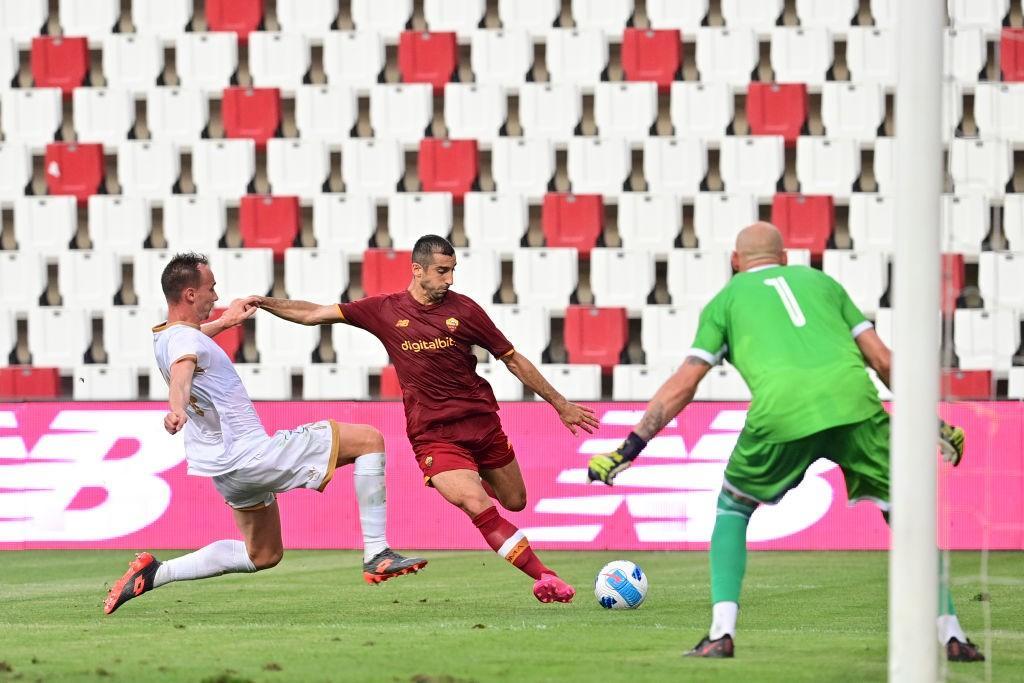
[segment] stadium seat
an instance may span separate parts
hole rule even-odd
[[[862,251],[874,250],[891,253],[894,251],[896,222],[896,202],[892,197],[873,193],[853,193],[849,198],[848,230],[855,249]]]
[[[549,29],[555,25],[561,10],[561,0],[498,0],[498,13],[502,26],[507,29],[524,30],[530,33],[532,38],[542,38],[546,36]]]
[[[555,28],[548,31],[546,42],[546,63],[551,83],[570,83],[585,87],[592,87],[602,81],[602,76],[608,65],[609,59],[609,48],[601,29]]]
[[[114,32],[120,15],[120,0],[59,0],[58,7],[59,20],[63,34],[67,36],[83,36],[92,41],[99,42],[106,36]]]
[[[634,11],[634,0],[571,0],[571,9],[575,26],[587,29],[598,29],[608,34],[620,34],[627,25],[631,22]]]
[[[377,229],[377,213],[373,198],[366,195],[351,195],[336,193],[316,195],[313,201],[312,229],[319,248],[337,250],[349,254],[362,254]]]
[[[1012,399],[1020,399],[1024,398],[1024,367],[1011,367],[1008,372],[1008,381],[1007,398]]]
[[[897,81],[896,30],[864,26],[850,27],[847,33],[847,42],[846,59],[851,81],[858,83],[877,83],[888,88],[895,88]]]
[[[547,311],[543,306],[510,304],[492,304],[483,306],[497,328],[505,334],[518,352],[536,364],[542,363],[544,352],[549,348],[551,338],[550,319]]]
[[[195,251],[201,253],[209,253],[216,250],[226,231],[226,213],[223,200],[215,196],[183,195],[173,195],[165,198],[163,206],[163,234],[168,248],[177,251]]]
[[[798,136],[806,129],[808,112],[807,87],[802,84],[750,83],[747,90],[747,116],[751,135],[777,135],[783,137],[788,147],[794,147]]]
[[[466,193],[471,191],[477,183],[479,171],[476,140],[440,140],[431,138],[420,141],[418,160],[418,175],[424,192],[446,192],[451,194],[455,202],[461,203]]]
[[[346,86],[304,85],[296,89],[295,100],[295,124],[301,138],[334,143],[349,136],[356,123],[358,114],[358,99],[354,90]]]
[[[275,88],[254,88],[230,87],[223,90],[222,105],[222,116],[225,137],[230,139],[249,138],[255,141],[257,149],[263,150],[269,138],[277,136],[281,123],[281,112],[280,91]]]
[[[367,194],[378,197],[388,196],[395,191],[405,172],[405,159],[401,144],[396,140],[387,140],[363,138],[350,138],[342,141],[342,175],[347,192]]]
[[[142,197],[111,195],[93,195],[88,202],[88,225],[92,249],[106,251],[122,255],[130,255],[142,248],[151,231],[152,223],[149,201]]]
[[[292,396],[292,387],[290,371],[288,367],[281,365],[260,364],[236,364],[235,367],[245,389],[251,400],[257,401],[262,400],[290,400]]]
[[[377,84],[370,89],[369,119],[376,138],[395,139],[406,144],[419,142],[429,131],[433,115],[432,90],[428,84]]]
[[[697,195],[694,203],[693,224],[699,247],[703,250],[730,252],[734,249],[736,236],[740,230],[752,224],[758,220],[759,209],[757,199],[752,195],[715,192],[702,192]]]
[[[58,288],[61,294],[62,306],[103,311],[105,307],[113,305],[114,296],[121,286],[121,268],[119,258],[111,251],[85,250],[62,251],[58,257]]]
[[[695,337],[699,322],[700,306],[688,306],[649,305],[643,307],[641,314],[641,346],[644,352],[646,365],[657,367],[678,367],[685,359],[687,351]]]
[[[604,207],[601,195],[589,194],[549,193],[544,197],[542,208],[542,227],[547,247],[567,247],[574,248],[582,258],[587,258],[591,250],[602,236],[604,225]]]
[[[940,395],[944,400],[980,400],[991,399],[993,395],[992,386],[992,372],[985,370],[967,370],[945,369],[941,378]]]
[[[411,21],[413,10],[413,0],[351,0],[351,17],[357,31],[362,32],[370,32],[379,34],[386,40],[395,41]]]
[[[435,234],[444,237],[450,236],[453,226],[452,195],[442,192],[424,192],[420,193],[393,193],[388,199],[388,230],[393,249],[411,250],[420,237],[427,234]]]
[[[434,94],[441,95],[445,84],[452,79],[458,65],[458,51],[455,34],[450,32],[410,31],[403,31],[399,39],[398,50],[398,68],[404,83],[427,83],[433,86]]]
[[[839,197],[848,197],[852,192],[859,178],[861,157],[859,143],[851,139],[834,139],[819,137],[801,136],[797,142],[796,173],[802,191],[807,194],[828,194]]]
[[[855,19],[859,8],[859,0],[796,0],[796,10],[801,26],[825,28],[834,33],[844,33]]]
[[[628,28],[623,32],[621,57],[624,76],[627,81],[656,82],[660,92],[667,93],[675,80],[681,75],[682,59],[682,38],[678,29],[664,29],[660,30]]]
[[[453,289],[471,298],[481,305],[492,303],[495,295],[501,286],[502,274],[500,256],[498,252],[486,249],[460,248],[456,250],[457,267]]]
[[[513,253],[513,288],[517,296],[517,303],[521,304],[542,306],[551,310],[560,310],[570,303],[570,298],[578,287],[578,252],[571,248],[552,248],[520,248]]]
[[[133,27],[138,34],[153,35],[164,41],[174,40],[185,32],[190,27],[193,13],[193,0],[132,0],[131,14]]]
[[[7,142],[18,142],[33,146],[43,146],[53,141],[56,133],[61,126],[63,116],[61,91],[57,88],[27,88],[2,91],[0,95],[0,127]]]
[[[944,80],[942,88],[942,127],[943,141],[948,144],[952,138],[961,132],[961,125],[963,118],[963,87],[954,81]]]
[[[1024,310],[1024,257],[1021,253],[984,251],[979,255],[978,284],[986,308],[991,310],[998,309],[1006,309],[1018,311]]]
[[[732,274],[728,252],[687,249],[675,249],[668,253],[667,280],[667,288],[673,305],[700,309],[727,283]]]
[[[185,87],[209,90],[220,90],[230,85],[238,68],[238,41],[233,33],[189,32],[181,35],[176,39],[175,66],[180,84]]]
[[[44,255],[35,252],[20,249],[0,251],[0,307],[7,310],[24,309],[36,305],[47,283],[47,269]]]
[[[82,308],[39,307],[29,309],[27,318],[28,346],[34,366],[73,367],[83,362],[85,353],[91,342],[92,332],[90,314]]]
[[[524,137],[541,139],[564,143],[571,139],[582,118],[582,101],[579,87],[570,83],[526,83],[519,88],[519,120]]]
[[[306,198],[314,197],[324,190],[330,174],[330,156],[327,144],[319,139],[268,139],[266,160],[267,176],[273,194],[297,195]]]
[[[495,361],[488,363],[477,363],[475,370],[478,375],[487,381],[498,401],[522,401],[524,394],[524,385],[507,368],[504,363]]]
[[[34,87],[59,87],[65,97],[70,97],[73,89],[82,85],[88,73],[89,63],[87,39],[83,37],[64,37],[37,36],[32,39],[30,63]]]
[[[155,199],[161,199],[171,194],[180,177],[180,159],[176,147],[171,142],[158,142],[150,140],[132,140],[121,143],[118,148],[117,159],[117,173],[121,191],[125,195]]]
[[[323,69],[329,85],[368,88],[377,82],[385,64],[385,47],[381,35],[371,30],[358,31],[330,31],[324,39],[323,50]]]
[[[151,138],[156,141],[169,142],[179,145],[189,145],[200,139],[209,122],[209,109],[207,99],[203,91],[198,88],[159,87],[148,90],[146,99],[147,125]]]
[[[16,39],[12,36],[8,35],[0,35],[0,94],[10,88],[18,85],[18,73],[20,69],[20,61],[19,52]]]
[[[881,137],[876,140],[874,146],[873,171],[878,192],[892,195],[896,194],[895,145],[896,140],[892,137]]]
[[[131,401],[139,399],[137,382],[138,374],[136,368],[109,364],[107,365],[80,365],[74,368],[72,387],[72,398],[76,401],[102,400],[107,401]]]
[[[822,270],[839,282],[846,290],[857,307],[869,317],[879,308],[879,301],[887,289],[888,257],[880,251],[858,251],[826,249],[823,255]]]
[[[963,290],[966,278],[965,273],[965,262],[963,254],[957,254],[943,253],[941,259],[940,307],[943,313],[950,313],[957,308],[959,298]]]
[[[32,180],[32,155],[28,146],[19,142],[0,142],[0,201],[11,202],[24,195]]]
[[[482,25],[486,8],[486,0],[423,0],[423,11],[427,26],[432,31],[447,31],[456,32],[461,36],[467,36],[471,34]]]
[[[482,84],[492,84],[512,89],[521,87],[526,82],[528,73],[533,65],[534,57],[533,44],[528,33],[524,30],[510,29],[481,29],[472,32],[470,58],[471,67],[476,82]]]
[[[682,213],[680,200],[671,194],[659,193],[638,193],[628,192],[620,195],[617,208],[617,227],[623,248],[629,250],[640,250],[663,255],[675,247],[675,243],[682,229]]]
[[[278,0],[276,4],[276,16],[282,31],[300,34],[309,37],[322,38],[330,32],[339,14],[339,4],[333,0]]]
[[[48,20],[49,8],[48,0],[4,0],[0,5],[0,26],[4,26],[4,32],[21,43],[28,43],[36,36],[43,32]]]
[[[307,401],[340,400],[370,400],[368,370],[364,367],[352,366],[348,367],[334,364],[311,364],[303,367],[303,379],[302,400]]]
[[[648,20],[652,28],[659,29],[677,29],[685,33],[694,33],[702,24],[708,13],[709,7],[709,0],[646,0],[646,11]]]
[[[501,137],[494,141],[492,148],[492,175],[498,193],[523,194],[532,200],[543,196],[555,172],[555,150],[553,144],[545,139],[525,138],[525,139]]]
[[[895,27],[897,20],[897,0],[870,0],[869,7],[876,26]]]
[[[256,315],[255,320],[255,342],[259,355],[259,364],[284,365],[305,365],[311,362],[313,352],[320,342],[320,327],[295,324],[272,315]]]
[[[1003,217],[1003,234],[1008,244],[1008,248],[1013,251],[1024,251],[1024,194],[1009,194],[1004,198]]]
[[[91,143],[96,142],[108,146],[115,146],[126,140],[135,123],[135,108],[134,99],[128,90],[105,88],[79,87],[73,91],[73,120],[77,138],[82,141]]]
[[[722,139],[720,150],[720,174],[726,191],[732,193],[744,193],[764,196],[773,194],[784,170],[784,139],[779,136],[730,136]]]
[[[594,116],[599,135],[606,138],[624,138],[631,141],[645,139],[652,130],[658,115],[658,88],[654,82],[629,83],[617,82],[615,83],[600,83],[595,86],[594,105]]]
[[[0,309],[0,367],[6,367],[9,363],[10,355],[16,344],[17,340],[17,328],[14,311],[5,309]]]
[[[251,139],[238,139],[236,140],[200,140],[194,143],[192,157],[192,175],[197,194],[218,197],[225,199],[236,199],[246,194],[255,174],[256,143]]]
[[[160,39],[153,35],[123,34],[109,34],[103,38],[102,67],[107,86],[113,88],[124,88],[140,95],[155,86],[164,69],[164,50]]]
[[[1024,89],[1024,85],[997,83],[979,83],[974,90],[974,115],[979,137],[1001,139],[1013,141],[1024,141]]]
[[[781,83],[800,83],[819,86],[825,82],[834,58],[832,38],[826,28],[776,27],[771,31],[770,62],[775,74],[775,81]]]
[[[349,286],[349,271],[346,255],[337,249],[325,248],[303,248],[291,247],[285,250],[284,261],[284,285],[289,298],[317,302],[338,302]]]
[[[411,252],[391,249],[368,249],[363,252],[362,267],[362,286],[366,296],[373,296],[401,291],[407,288],[412,277],[411,264]]]
[[[137,301],[137,305],[147,307],[161,307],[166,306],[166,300],[161,288],[160,281],[163,270],[175,253],[169,250],[145,249],[137,252],[133,255],[133,288]],[[225,298],[220,286],[220,275],[215,271],[215,276],[218,282],[217,289],[218,294],[221,299]]]
[[[236,34],[239,42],[245,44],[251,32],[259,30],[263,21],[263,0],[206,0],[205,11],[207,30],[217,32],[232,32]]]
[[[509,194],[470,192],[464,195],[464,233],[471,248],[492,250],[504,254],[509,254],[520,246],[529,226],[529,214],[526,198],[517,194]]]
[[[556,390],[571,401],[595,401],[601,399],[601,379],[602,371],[601,366],[594,364],[543,364],[537,367],[540,372]],[[535,400],[543,400],[539,395],[535,395]]]
[[[983,195],[942,195],[940,217],[941,222],[940,247],[944,252],[978,255],[982,249],[982,243],[990,232],[991,214],[987,197]]]
[[[507,120],[507,99],[502,86],[495,84],[469,84],[447,83],[444,89],[444,117],[449,138],[458,139],[475,139],[483,141],[493,141],[501,132]]]
[[[781,231],[786,248],[808,248],[816,260],[826,248],[832,236],[835,221],[832,196],[798,194],[794,193],[778,193],[773,199],[771,213],[771,222]]]
[[[209,254],[211,269],[215,275],[217,283],[217,291],[222,301],[226,302],[251,295],[264,295],[270,291],[274,281],[273,252],[268,248],[243,248],[241,249],[221,249]]]
[[[682,197],[693,197],[702,189],[708,170],[707,150],[703,141],[696,138],[648,137],[643,142],[643,170],[647,183],[647,188],[650,192],[671,194]]]
[[[655,286],[655,263],[652,253],[644,250],[613,248],[593,248],[590,253],[591,268],[590,277],[591,289],[594,300],[594,305],[604,307],[622,307],[638,309],[646,305],[648,298]]]
[[[976,27],[944,29],[944,68],[943,73],[945,77],[953,79],[961,83],[970,84],[978,82],[980,73],[984,70],[987,58],[987,44],[983,29]]]
[[[54,197],[21,197],[15,200],[13,220],[14,236],[20,250],[53,255],[68,249],[70,241],[74,238],[77,228],[76,203],[74,197],[64,196]]]
[[[703,382],[707,387],[708,394],[706,400],[719,401],[749,401],[751,396],[748,386],[736,368],[729,364],[724,363],[710,369]]]
[[[51,368],[20,366],[13,366],[0,369],[0,398],[16,400],[57,398],[61,393],[59,372],[57,368]]]
[[[701,81],[706,83],[723,82],[735,88],[746,87],[751,80],[751,75],[757,67],[760,59],[759,45],[756,32],[750,27],[700,27],[697,32],[695,60]]]
[[[359,328],[346,324],[336,324],[331,326],[332,345],[336,355],[336,362],[342,367],[364,367],[376,372],[389,364],[389,358],[387,352],[381,343],[370,333]]]
[[[618,365],[613,368],[612,375],[612,401],[648,401],[673,373],[675,369],[671,366],[637,365]]]
[[[951,25],[956,27],[973,26],[979,26],[988,30],[999,30],[1010,9],[1010,0],[947,0],[948,10]]]
[[[674,81],[671,86],[670,105],[670,113],[673,126],[676,135],[716,139],[724,136],[731,127],[735,114],[734,97],[730,85],[723,82],[704,83]]]
[[[599,365],[604,374],[611,374],[612,368],[619,363],[620,357],[628,341],[628,321],[625,308],[612,308],[571,305],[565,311],[564,339],[569,364],[590,364]]]
[[[632,164],[630,146],[625,140],[614,138],[576,137],[569,141],[567,156],[567,174],[574,193],[594,193],[614,195],[622,192],[632,170]]]
[[[1000,43],[1000,70],[1004,81],[1017,82],[1024,81],[1024,29],[1018,28],[1003,28]]]
[[[254,31],[249,35],[248,62],[253,85],[262,88],[266,87],[288,89],[292,89],[301,85],[308,76],[311,64],[311,50],[309,40],[304,34],[279,31],[278,32]]]
[[[960,138],[951,141],[949,155],[949,170],[953,180],[955,192],[959,194],[979,193],[997,197],[1001,197],[1012,177],[1014,168],[1012,147],[1007,141],[986,139],[966,139]]]
[[[153,362],[153,337],[151,328],[167,318],[162,308],[154,307],[150,308],[134,306],[107,306],[103,312],[103,338],[108,364],[139,368],[146,367]],[[241,333],[241,327],[235,328]]]
[[[884,89],[879,83],[852,83],[830,82],[824,84],[822,89],[821,116],[826,135],[833,139],[851,139],[859,142],[875,140],[884,121],[886,110]]]
[[[248,195],[241,198],[239,209],[239,228],[244,248],[264,248],[272,250],[275,261],[282,262],[285,250],[294,245],[300,231],[300,209],[297,196]]]
[[[244,338],[244,331],[242,326],[236,326],[224,330],[213,338],[214,342],[223,350],[230,360],[234,361],[238,359],[239,352],[242,347]],[[226,309],[222,308],[215,308],[211,313],[208,321],[213,321],[219,319]]]
[[[782,12],[784,4],[783,0],[721,0],[721,11],[725,24],[730,27],[741,26],[747,26],[762,31],[768,31],[774,27]]]

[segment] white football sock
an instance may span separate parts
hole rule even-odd
[[[196,551],[161,563],[154,577],[154,588],[173,581],[195,580],[230,573],[254,573],[256,569],[250,559],[244,542],[236,540],[218,540]]]
[[[726,635],[735,636],[736,626],[738,611],[738,603],[729,601],[724,601],[713,604],[713,619],[709,635],[710,640],[716,640]]]
[[[961,642],[966,642],[967,638],[963,631],[956,615],[940,615],[937,619],[937,632],[940,645],[946,645],[950,638],[954,638]]]
[[[354,465],[354,474],[353,478],[359,509],[360,522],[364,540],[364,563],[389,546],[386,539],[386,508],[385,453],[368,453],[356,457]]]

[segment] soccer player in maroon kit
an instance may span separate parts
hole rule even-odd
[[[497,417],[498,406],[490,385],[475,372],[476,360],[471,347],[478,344],[504,363],[520,381],[554,407],[565,426],[575,435],[578,427],[589,433],[599,425],[590,408],[570,403],[513,347],[475,300],[451,290],[456,262],[454,247],[444,238],[428,234],[417,241],[412,254],[412,281],[406,291],[366,298],[350,303],[324,305],[266,297],[253,297],[248,301],[286,320],[308,325],[344,322],[369,331],[383,343],[398,373],[407,421],[407,432],[426,485],[434,487],[444,498],[467,513],[492,549],[534,580],[534,595],[542,602],[570,602],[576,591],[536,556],[522,532],[500,515],[490,496],[494,497],[510,512],[526,508],[526,487],[511,444]]]

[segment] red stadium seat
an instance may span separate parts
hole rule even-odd
[[[403,31],[400,37],[398,48],[398,65],[403,83],[429,83],[433,85],[435,95],[443,94],[444,84],[449,82],[457,67],[457,58],[458,50],[455,32]]]
[[[465,194],[473,189],[478,177],[478,149],[476,140],[441,140],[433,138],[426,138],[420,141],[418,165],[419,175],[423,190],[429,192],[450,192],[456,202],[461,202]]]
[[[783,84],[754,82],[748,85],[746,108],[751,135],[772,135],[783,136],[787,147],[795,146],[797,139],[806,125],[808,114],[808,98],[806,84]]]
[[[777,193],[772,200],[771,221],[781,231],[786,249],[810,249],[813,258],[819,259],[826,248],[834,230],[833,197],[826,195],[806,195],[795,193]]]
[[[397,376],[396,368],[392,365],[388,365],[382,368],[380,379],[380,399],[401,399],[403,395],[402,389]]]
[[[215,343],[219,346],[232,361],[235,360],[243,342],[243,325],[236,325],[216,335],[213,339]],[[226,308],[216,308],[210,313],[209,322],[218,319],[224,312]]]
[[[1003,80],[1014,82],[1024,81],[1024,28],[1003,28],[1000,43],[1000,66]]]
[[[97,143],[90,144],[82,143],[51,143],[46,146],[44,161],[45,177],[49,193],[55,195],[74,195],[80,205],[85,205],[89,197],[99,192],[104,180],[104,169],[103,146]]]
[[[273,250],[275,261],[283,262],[285,250],[294,245],[300,229],[300,210],[298,196],[247,195],[241,199],[239,210],[239,225],[243,246],[249,248],[269,248]]]
[[[18,400],[28,398],[57,398],[60,394],[60,380],[58,368],[45,368],[25,366],[13,366],[5,368],[0,368],[0,400]]]
[[[949,314],[956,310],[958,300],[964,287],[965,277],[965,263],[963,254],[942,254],[942,265],[940,299],[942,313]]]
[[[230,87],[223,90],[222,113],[225,137],[230,138],[252,138],[259,149],[264,149],[269,138],[274,137],[281,123],[280,91],[275,88],[258,88]]]
[[[605,308],[570,305],[565,309],[564,338],[569,364],[594,364],[601,365],[603,374],[610,374],[614,366],[619,363],[622,352],[628,342],[628,322],[626,308]]]
[[[993,395],[992,390],[992,373],[988,370],[974,370],[970,371],[954,369],[943,369],[941,383],[940,398],[951,400],[991,399]]]
[[[65,98],[70,97],[73,89],[83,84],[89,69],[89,56],[87,39],[83,37],[59,37],[37,36],[32,39],[30,62],[34,85],[39,88],[46,87],[61,88]]]
[[[627,81],[653,81],[657,83],[660,92],[668,93],[673,80],[682,80],[681,74],[682,58],[681,49],[682,41],[680,31],[675,29],[659,30],[626,28],[623,35],[621,54],[622,67]]]
[[[604,210],[602,195],[591,195],[560,193],[547,193],[544,198],[542,208],[542,227],[547,247],[575,247],[581,256],[588,257],[591,250],[596,244],[604,229]]]
[[[239,42],[246,44],[249,32],[260,29],[263,19],[263,0],[206,0],[205,7],[207,27],[209,31],[228,32],[236,32]]]
[[[411,268],[411,251],[407,251],[387,249],[368,249],[363,253],[362,274],[362,286],[366,296],[397,292],[407,289],[412,277]]]

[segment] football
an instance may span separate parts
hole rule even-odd
[[[607,563],[596,576],[595,595],[599,604],[606,609],[635,609],[643,603],[647,595],[648,589],[648,580],[646,575],[639,566],[630,561],[622,560],[618,560]]]

